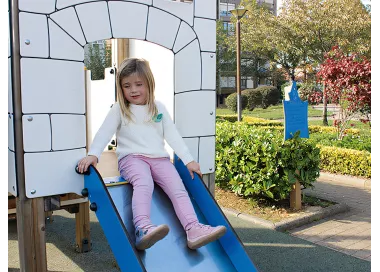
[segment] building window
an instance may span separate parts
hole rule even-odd
[[[232,23],[230,22],[223,22],[223,28],[226,32],[227,30],[227,35],[229,36],[234,35],[234,28]]]
[[[222,77],[221,80],[221,87],[224,88],[234,88],[235,86],[235,77]]]
[[[223,104],[224,103],[224,99],[223,95],[219,95],[219,104]]]
[[[246,89],[247,87],[247,78],[242,78],[241,81],[241,88],[242,88]]]
[[[219,8],[220,12],[220,16],[224,16],[231,17],[232,15],[230,11],[234,9],[235,9],[235,4],[229,3],[220,3]]]

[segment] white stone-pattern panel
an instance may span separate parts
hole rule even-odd
[[[8,58],[8,112],[13,113],[13,105],[12,88],[12,78],[11,63],[12,59],[10,58]]]
[[[14,116],[12,114],[8,114],[8,147],[11,151],[15,151],[14,144]]]
[[[175,123],[182,137],[187,137],[206,136],[215,135],[215,91],[194,91],[178,94],[175,97]]]
[[[35,59],[21,58],[21,80],[22,102],[22,107],[23,113],[70,113],[85,114],[85,98],[84,75],[84,66],[83,62],[66,61],[47,59]]]
[[[216,50],[216,21],[214,20],[195,18],[194,21],[194,29],[200,41],[201,50],[204,51],[208,51],[215,52]]]
[[[217,1],[213,0],[196,0],[194,1],[195,9],[195,17],[201,17],[205,18],[216,19]]]
[[[201,137],[200,139],[199,154],[199,162],[201,169],[202,174],[206,174],[213,173],[215,170],[215,137]]]
[[[50,57],[53,58],[83,61],[84,59],[84,51],[83,47],[74,40],[51,20],[49,18],[49,26],[50,48]]]
[[[190,152],[194,159],[194,160],[198,162],[198,154],[199,138],[197,137],[195,138],[185,138],[183,139]]]
[[[8,192],[15,196],[17,196],[17,186],[16,179],[15,160],[15,154],[9,150],[8,151]]]
[[[140,39],[144,40],[146,33],[146,27],[148,6],[134,3],[124,2],[109,2],[109,9],[111,21],[112,30],[114,38],[123,38]]]
[[[82,30],[78,20],[78,18],[73,7],[69,8],[67,8],[60,11],[54,13],[50,15],[50,18],[60,26],[77,41],[83,46],[86,44],[85,38],[84,38]]]
[[[203,52],[201,53],[202,59],[202,89],[209,89],[214,90],[216,87],[216,53]]]
[[[185,46],[197,37],[196,36],[194,30],[187,24],[183,22],[182,21],[180,27],[173,49],[174,53],[176,53]]]
[[[79,149],[64,151],[37,153],[27,153],[24,155],[25,173],[25,177],[26,197],[31,198],[54,195],[68,193],[72,192],[77,194],[81,194],[81,191],[84,187],[84,176],[76,173],[75,168],[80,159],[86,156],[86,150],[84,147],[83,149]],[[35,191],[34,195],[31,193]]]
[[[22,117],[23,127],[23,143],[25,152],[42,152],[51,150],[51,132],[50,119],[49,115],[45,114],[41,114],[37,115],[25,115]]]
[[[159,0],[153,0],[153,6],[157,7],[168,12],[177,16],[192,26],[193,24],[193,14],[194,10],[193,5],[192,3],[186,3],[177,1]]]
[[[49,0],[19,0],[19,10],[22,11],[27,11],[32,12],[49,14],[55,11],[55,1]]]
[[[179,19],[167,13],[160,10],[153,8],[149,8],[148,22],[147,35],[146,39],[151,42],[161,45],[169,49],[171,49],[173,45],[178,29],[180,23]]]
[[[109,19],[108,8],[106,2],[95,2],[92,3],[81,5],[76,6],[77,13],[85,35],[87,42],[92,42],[105,39],[109,39],[112,37]]]
[[[52,139],[52,147],[53,151],[57,150],[61,150],[77,148],[82,148],[86,146],[86,117],[83,115],[56,114],[55,114],[51,114]]]
[[[179,53],[175,54],[175,93],[178,93],[191,90],[199,90],[201,87],[201,66],[200,51],[199,47],[198,40],[194,40],[194,41],[184,48]]]
[[[61,9],[70,6],[72,6],[85,3],[97,1],[101,1],[103,2],[105,0],[69,0],[71,1],[65,0],[57,0],[57,4],[56,5],[57,9]]]
[[[104,1],[102,0],[69,0],[71,1],[65,0],[57,0],[57,9],[61,9],[65,7],[66,7],[83,3],[98,1]],[[130,0],[130,2],[143,3],[143,4],[152,5],[152,0]]]
[[[46,58],[49,56],[48,39],[48,32],[47,19],[46,15],[35,14],[20,12],[19,15],[20,41],[20,52],[21,56],[38,57]]]

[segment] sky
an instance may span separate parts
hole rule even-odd
[[[360,1],[364,4],[371,4],[371,1],[369,0],[362,0]]]

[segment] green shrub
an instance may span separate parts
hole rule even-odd
[[[253,89],[247,89],[242,92],[246,97],[247,95],[247,109],[251,111],[255,108],[258,107],[262,106],[263,95],[262,94],[260,91],[261,90]]]
[[[277,88],[273,86],[261,86],[255,89],[255,90],[261,93],[262,95],[262,100],[261,107],[265,109],[271,105],[277,105],[280,101],[280,97],[281,95]]]
[[[286,178],[292,185],[299,179],[301,186],[302,184],[304,188],[313,187],[312,183],[316,181],[319,176],[320,153],[320,149],[314,144],[306,139],[299,137],[301,131],[297,131],[293,137],[293,138],[284,141],[280,148],[281,150],[279,153],[279,160],[278,162],[284,172]],[[295,173],[298,169],[299,174]]]
[[[227,97],[225,101],[227,108],[233,111],[233,112],[237,112],[237,95],[236,93],[232,93]],[[246,108],[247,106],[248,99],[246,95],[241,94],[241,96],[242,110]]]
[[[323,146],[319,146],[321,150],[320,153],[320,167],[324,170],[333,173],[345,174],[349,175],[366,177],[367,178],[371,178],[371,153],[364,151],[360,151],[349,149],[334,147]]]
[[[306,141],[308,140],[297,137],[284,143],[280,133],[276,133],[272,130],[266,130],[253,127],[243,123],[224,123],[216,123],[216,182],[218,186],[228,188],[240,195],[249,196],[258,196],[270,198],[276,200],[284,199],[288,197],[291,190],[291,186],[294,182],[296,177],[295,170],[300,170],[300,181],[303,186],[309,187],[319,174],[319,168],[314,168],[318,163],[319,157],[317,156],[319,149]]]

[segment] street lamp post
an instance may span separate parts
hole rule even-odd
[[[236,78],[237,96],[237,104],[238,120],[240,123],[241,119],[242,104],[241,101],[241,78],[240,69],[241,65],[240,48],[240,19],[243,17],[247,10],[243,8],[238,8],[234,10],[231,10],[231,12],[237,20],[236,25],[236,34],[237,46],[236,50],[237,54],[237,74]]]

